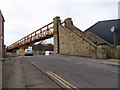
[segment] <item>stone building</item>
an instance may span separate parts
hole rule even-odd
[[[4,38],[4,21],[5,21],[1,11],[0,9],[0,58],[4,57],[5,55],[5,51]]]

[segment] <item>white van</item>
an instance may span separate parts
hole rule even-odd
[[[31,49],[25,49],[24,54],[25,56],[29,55],[33,55],[33,50]]]

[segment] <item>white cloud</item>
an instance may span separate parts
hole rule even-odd
[[[59,8],[56,8],[56,11],[60,11],[57,13],[60,14],[61,17],[64,18],[70,17],[72,18],[75,25],[76,26],[80,28],[80,29],[84,31],[86,29],[97,22],[102,20],[115,19],[117,18],[118,9],[117,4],[117,2],[98,2],[100,3],[96,2],[86,2],[88,3],[82,2],[83,3],[79,2],[81,3],[73,2],[69,2],[65,3],[66,2],[62,3],[60,3],[57,7]]]

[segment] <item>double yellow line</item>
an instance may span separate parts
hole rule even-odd
[[[46,73],[51,76],[62,84],[67,88],[69,88],[71,90],[75,89],[78,90],[80,90],[73,85],[61,78],[61,77],[50,71],[49,71],[47,72]]]

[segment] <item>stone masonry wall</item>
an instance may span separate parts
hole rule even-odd
[[[55,17],[54,20],[54,52],[57,52],[58,54],[71,55],[85,56],[88,57],[96,57],[96,47],[97,49],[96,45],[88,40],[81,36],[82,35],[82,31],[80,31],[76,28],[72,27],[69,26],[71,22],[71,20],[69,17],[66,21],[65,19],[65,26],[62,26],[59,17]],[[56,42],[57,40],[58,42],[58,43]],[[73,29],[70,29],[71,28]]]
[[[71,18],[68,18],[64,21],[65,25],[64,27],[61,23],[60,17],[56,17],[52,20],[54,20],[54,28],[53,26],[54,34],[54,54],[72,55],[84,56],[88,57],[97,58],[107,59],[108,58],[113,58],[120,59],[120,45],[114,46],[116,45],[112,45],[102,39],[90,32],[86,31],[87,32],[82,32],[81,30],[74,26],[72,20],[71,22]]]
[[[69,29],[71,31],[73,31],[77,33],[81,34],[81,36],[85,38],[96,45],[98,45],[97,49],[98,47],[100,49],[99,47],[101,47],[101,49],[102,49],[104,50],[101,50],[101,55],[100,57],[100,53],[98,49],[97,52],[98,53],[97,56],[99,58],[101,58],[102,54],[105,59],[105,57],[106,56],[106,58],[115,58],[115,50],[113,46],[104,40],[92,33],[88,31],[82,32],[81,30],[74,26],[72,20],[71,22],[71,18],[68,18],[64,21],[66,22],[65,27]],[[106,54],[107,55],[103,55],[103,54],[105,50],[106,50]],[[104,45],[104,48],[103,47]]]
[[[81,35],[95,44],[106,44],[110,45],[110,44],[99,37],[92,33],[88,31],[84,32],[79,29],[73,25],[73,21],[72,23],[71,18],[67,18],[65,21],[65,27],[69,29],[70,31],[74,31],[81,34]]]
[[[87,31],[83,33],[84,37],[85,37],[92,41],[93,43],[98,44],[106,44],[111,45],[109,43],[103,40],[94,34],[88,31]]]
[[[115,51],[115,58],[120,59],[120,45],[117,45]]]
[[[59,37],[60,45],[60,54],[75,55],[81,56],[92,57],[96,57],[96,48],[95,47],[91,45],[82,38],[73,32],[70,31],[66,28],[65,28],[60,25],[59,26],[59,35],[60,39]]]
[[[88,39],[98,46],[97,48],[99,48],[97,51],[98,54],[97,54],[97,57],[101,58],[101,57],[104,57],[105,58],[105,56],[106,56],[106,58],[114,58],[114,59],[117,59],[120,58],[120,49],[118,49],[119,48],[119,45],[118,46],[115,46],[110,44],[104,40],[97,36],[96,35],[88,31],[85,32],[83,33],[84,37]],[[100,52],[98,52],[100,48],[99,47],[101,47],[101,51],[103,51],[103,52],[101,52],[101,55],[100,55]],[[106,55],[103,55],[104,50],[106,50],[105,52],[106,52]],[[103,48],[104,45],[104,48]],[[103,49],[103,50],[102,50]],[[103,56],[102,55],[103,55]]]

